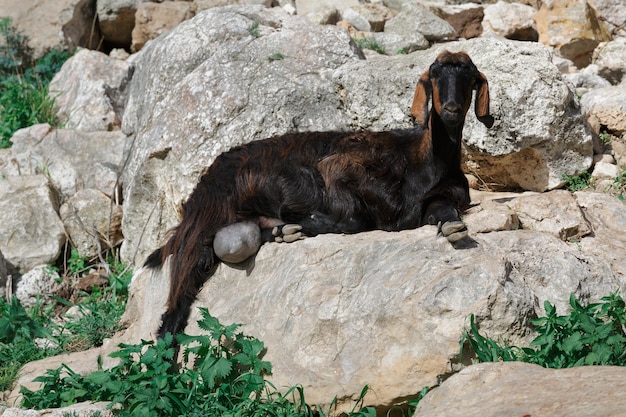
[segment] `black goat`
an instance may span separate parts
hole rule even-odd
[[[477,118],[489,128],[494,120],[489,114],[489,93],[487,81],[465,53],[443,52],[420,78],[415,92],[411,113],[417,122],[415,128],[382,132],[330,132],[294,133],[249,143],[232,149],[218,157],[202,176],[196,188],[183,206],[182,221],[165,245],[151,254],[145,267],[160,268],[171,254],[170,287],[167,307],[159,333],[160,338],[167,333],[176,334],[186,326],[191,305],[203,284],[215,271],[220,261],[214,250],[215,235],[223,228],[228,236],[231,227],[252,221],[256,229],[261,231],[262,241],[294,240],[300,237],[329,233],[354,233],[376,229],[391,231],[416,228],[425,224],[439,225],[439,231],[453,243],[468,234],[458,214],[470,203],[468,183],[460,167],[462,128],[472,97],[472,91],[476,89],[475,110]]]

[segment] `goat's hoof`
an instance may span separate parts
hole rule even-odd
[[[455,243],[464,238],[468,236],[468,232],[465,224],[461,221],[449,221],[439,225],[439,232],[451,243]]]
[[[280,243],[284,242],[287,243],[291,243],[304,238],[305,237],[300,231],[303,227],[297,224],[286,224],[281,226],[277,226],[272,229],[272,234],[274,237],[274,241]]]

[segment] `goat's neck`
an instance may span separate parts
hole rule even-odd
[[[445,124],[437,113],[433,111],[431,115],[430,126],[430,131],[432,139],[433,153],[439,157],[448,160],[460,160],[460,155],[462,132],[464,123],[461,123],[455,126]]]

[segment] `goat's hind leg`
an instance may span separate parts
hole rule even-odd
[[[439,234],[443,235],[449,242],[454,244],[467,237],[468,235],[467,227],[460,218],[458,210],[453,205],[447,201],[441,200],[436,200],[431,202],[427,205],[424,217],[426,224],[437,225]]]

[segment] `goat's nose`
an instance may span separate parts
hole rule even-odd
[[[455,103],[445,103],[443,106],[443,110],[450,113],[460,113],[461,111],[461,106]]]

